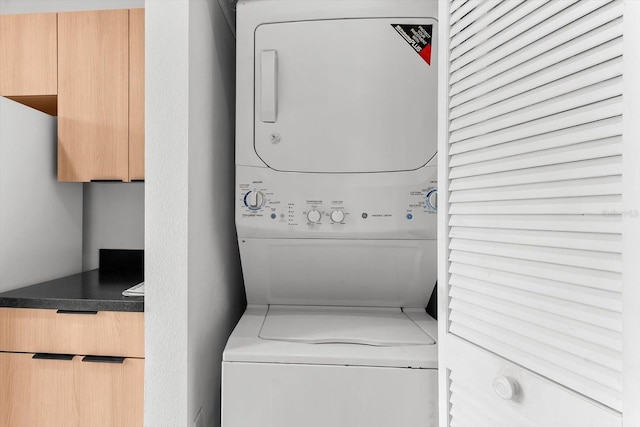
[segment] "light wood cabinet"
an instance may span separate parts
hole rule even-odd
[[[26,426],[41,427],[72,427],[76,426],[111,427],[126,427],[143,426],[144,353],[139,352],[144,346],[143,327],[143,313],[101,312],[94,314],[80,314],[58,313],[54,310],[0,308],[0,418],[0,427]]]
[[[145,104],[145,24],[144,9],[131,9],[129,13],[129,133],[129,180],[143,180],[145,175]]]
[[[56,98],[57,92],[57,22],[55,13],[44,14],[0,15],[0,95],[4,96],[49,114],[55,115],[57,106]]]
[[[121,363],[89,362],[82,356],[74,356],[70,359],[40,359],[29,353],[0,353],[0,380],[3,385],[0,389],[0,426],[5,427],[25,426],[36,427],[68,427],[72,426],[117,427],[143,426],[143,391],[144,359],[126,359]]]
[[[129,19],[127,10],[113,10],[63,13],[58,14],[58,83],[59,87],[58,106],[58,181],[128,180],[129,65],[128,46]]]
[[[58,181],[83,182],[102,180],[128,181],[144,179],[144,87],[145,83],[144,50],[144,9],[112,10],[0,16],[0,95],[9,98],[58,117]]]

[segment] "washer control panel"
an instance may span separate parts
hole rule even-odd
[[[347,237],[378,238],[387,236],[414,238],[435,238],[437,205],[437,172],[434,166],[408,172],[369,174],[314,174],[277,172],[267,168],[237,167],[236,178],[237,191],[236,224],[239,236],[250,237],[292,237],[292,233],[304,237]]]

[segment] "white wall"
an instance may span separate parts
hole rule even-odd
[[[57,183],[55,162],[57,123],[53,117],[0,96],[0,292],[79,272],[81,267],[82,222],[82,184]]]
[[[82,247],[81,252],[82,262],[72,273],[98,268],[98,249],[103,248],[130,249],[144,249],[144,183],[90,183],[83,185],[84,199],[83,215],[84,223],[81,241]],[[133,8],[142,8],[145,4],[144,0],[0,0],[0,14],[36,13]],[[43,118],[29,122],[29,126],[45,131],[45,126],[55,126],[56,119],[39,113]],[[55,149],[56,133],[55,129],[47,134],[47,143],[53,146],[52,161],[55,167]],[[10,109],[14,115],[22,106],[16,103],[5,104],[4,109]],[[21,125],[11,125],[13,129],[22,129]],[[64,186],[77,184],[60,184]],[[56,179],[54,172],[52,179]]]
[[[213,0],[191,1],[146,1],[147,122],[146,135],[147,164],[146,201],[146,270],[147,294],[145,300],[146,319],[145,426],[193,426],[197,416],[201,426],[218,426],[220,413],[220,367],[222,350],[229,334],[245,305],[233,217],[234,162],[233,153],[234,69],[234,40],[217,2]]]
[[[188,159],[189,137],[188,132],[189,98],[188,83],[189,21],[187,1],[157,1],[147,1],[145,6],[146,72],[145,189],[145,351],[145,427],[187,426],[188,294],[188,189],[189,180]]]
[[[220,380],[222,351],[228,337],[244,309],[244,289],[240,272],[240,262],[234,223],[235,190],[234,141],[235,86],[235,41],[217,0],[190,1],[189,21],[189,242],[188,417],[192,421],[202,407],[203,426],[218,426],[220,418]]]
[[[84,184],[83,222],[82,263],[83,271],[98,268],[99,254],[99,249],[103,248],[114,249],[144,249],[144,183],[140,182],[130,183],[119,183],[106,182]]]

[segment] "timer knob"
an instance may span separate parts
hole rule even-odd
[[[314,223],[320,223],[321,217],[321,212],[315,209],[311,209],[307,214],[307,218],[309,222]]]
[[[333,210],[330,215],[331,220],[335,223],[340,223],[344,220],[345,216],[344,212],[341,210]]]
[[[251,210],[257,210],[261,208],[264,204],[265,199],[263,193],[259,191],[253,190],[246,193],[244,198],[244,202],[247,207]]]
[[[436,211],[437,211],[437,188],[432,188],[427,192],[426,197],[426,206],[429,210]]]

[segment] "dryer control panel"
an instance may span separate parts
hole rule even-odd
[[[267,168],[245,167],[238,166],[236,178],[236,223],[239,237],[258,238],[298,237],[379,239],[385,238],[436,239],[437,189],[437,167],[431,166],[407,172],[359,174],[293,173],[278,172]]]

